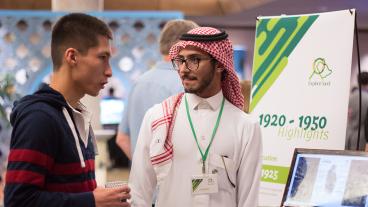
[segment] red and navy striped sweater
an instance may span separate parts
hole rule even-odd
[[[89,136],[87,148],[79,138],[81,149],[86,166],[82,168],[78,154],[75,141],[71,130],[62,111],[64,106],[71,115],[71,111],[62,95],[46,85],[34,94],[23,98],[14,107],[11,117],[11,122],[13,126],[8,164],[6,176],[5,197],[5,206],[12,207],[34,206],[35,207],[62,207],[66,206],[70,207],[74,206],[86,207],[95,206],[94,199],[92,192],[96,187],[94,165],[94,147]]]

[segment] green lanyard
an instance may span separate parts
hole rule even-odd
[[[189,110],[187,98],[185,95],[185,103],[187,115],[188,120],[190,124],[192,132],[198,148],[200,152],[202,159],[202,172],[204,175],[205,171],[205,162],[207,158],[209,150],[210,147],[212,143],[218,127],[222,114],[224,106],[225,99],[223,98],[221,105],[221,106],[217,119],[216,123],[213,130],[210,142],[204,154],[203,153],[199,145],[198,141],[193,125]]]

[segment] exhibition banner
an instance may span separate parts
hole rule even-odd
[[[355,10],[346,10],[342,11],[303,15],[268,17],[261,17],[257,20],[255,50],[253,66],[252,97],[250,108],[252,114],[259,117],[263,139],[263,162],[260,195],[260,206],[279,206],[281,201],[294,149],[298,147],[320,149],[344,149],[347,119],[354,30]]]

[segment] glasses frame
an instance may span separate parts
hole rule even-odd
[[[214,58],[210,56],[206,57],[192,56],[194,57],[182,58],[177,57],[171,60],[173,67],[174,70],[179,71],[181,66],[184,64],[185,64],[185,68],[189,70],[189,71],[193,71],[198,70],[200,62],[203,60],[211,60],[211,61],[215,60]],[[194,60],[198,61],[195,63],[192,64],[197,66],[194,68],[196,69],[192,68],[192,70],[188,65],[188,60]],[[182,64],[178,65],[174,62],[178,61],[179,60],[182,62],[180,63]]]

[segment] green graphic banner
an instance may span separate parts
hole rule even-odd
[[[261,19],[257,22],[256,37],[256,43],[254,60],[252,89],[253,87],[252,100],[250,107],[251,112],[257,104],[272,85],[286,66],[288,62],[288,58],[291,53],[316,19],[318,18],[318,15],[313,15],[311,16],[305,16],[285,18]]]

